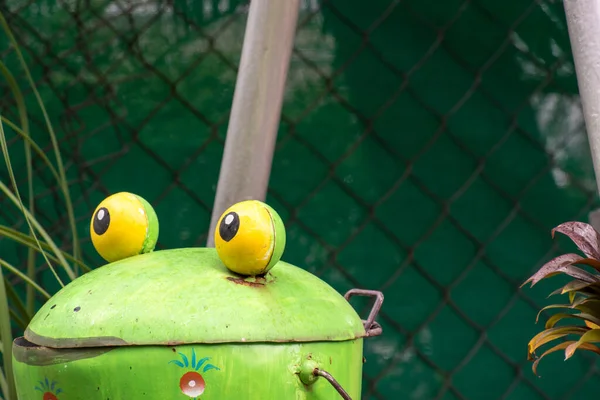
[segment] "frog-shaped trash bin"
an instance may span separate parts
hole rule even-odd
[[[253,399],[270,400],[360,398],[364,338],[381,334],[381,326],[374,321],[383,300],[381,292],[353,289],[343,296],[311,273],[280,260],[285,246],[285,230],[279,215],[266,204],[253,200],[237,203],[222,214],[215,233],[215,248],[188,248],[153,251],[158,237],[158,219],[150,204],[137,195],[124,192],[107,197],[95,210],[89,227],[94,246],[108,264],[85,274],[68,284],[43,305],[31,321],[23,336],[14,340],[13,361],[19,400],[167,400],[171,399],[236,400]],[[353,295],[374,296],[373,306],[367,320],[362,320],[347,300]]]

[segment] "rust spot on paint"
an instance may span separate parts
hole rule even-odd
[[[241,278],[229,277],[227,277],[227,280],[240,285],[251,287],[264,287],[266,282],[267,281],[263,278],[256,277],[253,281],[246,280]]]

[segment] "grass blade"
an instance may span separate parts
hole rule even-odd
[[[20,89],[16,81],[8,68],[0,60],[0,71],[7,81],[15,98],[21,126],[24,135],[29,137],[29,126],[24,98]],[[28,185],[27,191],[29,200],[29,209],[33,216],[35,216],[35,201],[33,187],[33,176],[31,150],[31,145],[25,140],[24,147],[27,179]],[[27,260],[27,273],[30,278],[35,279],[35,251],[32,249],[28,249]],[[27,308],[31,315],[34,311],[34,292],[31,287],[27,287],[26,292],[26,298]]]
[[[0,266],[8,270],[23,279],[25,283],[31,286],[47,299],[51,297],[46,291],[33,280],[31,279],[17,268],[13,266],[4,260],[0,258]]]
[[[11,121],[7,118],[3,116],[0,116],[0,120],[11,128],[29,144],[34,152],[39,156],[46,165],[55,179],[58,181],[60,178],[57,171],[54,166],[51,162],[47,157],[45,153],[30,136],[17,126]]]
[[[56,137],[46,109],[32,77],[30,71],[20,50],[20,48],[3,14],[0,12],[0,24],[4,30],[14,48],[17,55],[35,96],[44,117],[55,155],[58,170],[60,178],[59,183],[62,190],[66,205],[66,209],[70,226],[72,232],[73,250],[73,257],[80,260],[80,254],[79,241],[76,226],[72,203],[70,195],[64,167],[60,151]]]
[[[31,318],[32,318],[33,314],[29,314],[23,302],[19,296],[14,288],[7,279],[5,279],[6,283],[6,289],[10,300],[14,305],[14,306],[27,322],[23,328],[24,330],[26,327],[26,325]],[[26,287],[30,287],[29,285]]]
[[[17,207],[21,206],[26,219],[33,225],[50,247],[61,263],[65,271],[71,280],[75,280],[75,276],[70,266],[62,254],[62,253],[43,227],[38,223],[36,219],[32,217],[30,213],[8,188],[4,183],[0,181],[0,189]],[[64,285],[58,276],[55,269],[49,261],[47,257],[45,258],[51,270],[61,285],[64,286]],[[36,244],[41,247],[36,235],[33,234],[34,239],[36,240]],[[45,256],[45,252],[41,254]]]
[[[52,250],[51,246],[42,241],[36,242],[31,236],[4,225],[0,225],[0,236],[4,237],[26,246],[40,253],[48,250]],[[67,260],[80,267],[85,272],[91,271],[91,268],[82,261],[76,259],[71,255],[64,251],[60,250],[63,255]],[[46,256],[54,262],[60,263],[60,260],[52,254],[46,252]],[[41,244],[42,250],[38,247],[37,243]]]
[[[0,367],[0,387],[2,391],[3,395],[4,394],[8,393],[8,386],[3,369],[3,368]],[[0,400],[2,400],[5,398],[0,398]]]
[[[15,194],[14,196],[8,189],[6,194],[10,193],[15,199],[14,200],[15,205],[20,208],[24,215],[26,221],[33,236],[37,240],[37,236],[32,226],[32,220],[36,220],[33,216],[25,207],[21,199],[13,170],[11,164],[5,135],[2,122],[0,120],[0,144],[11,182],[14,188]],[[48,258],[43,254],[45,259],[60,285],[64,287],[64,285]],[[66,267],[70,268],[65,260]]]
[[[4,371],[7,384],[7,392],[4,392],[4,397],[8,400],[17,400],[15,383],[12,365],[12,341],[11,322],[7,295],[2,271],[0,268],[0,339],[2,342],[2,351]]]

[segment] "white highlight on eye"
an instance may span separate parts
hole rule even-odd
[[[193,380],[189,382],[189,386],[191,387],[195,387],[196,386],[196,382]]]
[[[139,208],[138,210],[142,216],[143,214],[144,216],[144,209],[143,208]]]
[[[225,224],[228,225],[232,223],[234,219],[234,216],[230,214],[225,217]]]
[[[97,216],[99,220],[102,220],[104,218],[105,214],[105,213],[104,209],[100,209]]]

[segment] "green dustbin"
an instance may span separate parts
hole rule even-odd
[[[382,294],[376,291],[352,290],[343,297],[319,278],[302,269],[281,261],[265,277],[242,277],[225,268],[214,248],[188,248],[157,251],[126,258],[94,270],[76,279],[51,298],[33,318],[24,335],[13,342],[14,368],[19,400],[84,400],[253,399],[270,400],[360,398],[363,357],[363,339],[381,334],[381,326],[374,321],[383,300]],[[347,300],[352,295],[374,296],[374,305],[367,320],[362,320]]]

